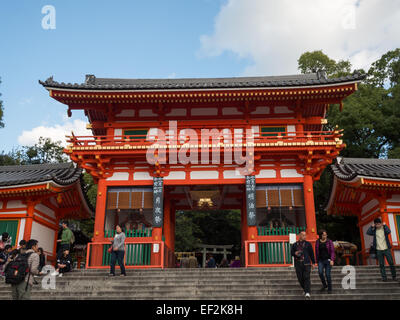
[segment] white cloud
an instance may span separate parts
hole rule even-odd
[[[66,146],[66,140],[65,135],[71,135],[72,130],[76,136],[87,136],[92,135],[91,131],[86,129],[86,122],[78,119],[71,121],[67,121],[63,124],[57,124],[53,126],[39,126],[27,131],[24,130],[18,138],[18,143],[21,145],[25,145],[29,146],[33,145],[38,142],[40,137],[46,137],[51,138],[52,141],[61,141],[63,146]]]
[[[244,71],[244,75],[257,75],[298,73],[297,66],[297,60],[305,51],[322,50],[333,59],[350,59],[354,68],[368,68],[370,64],[386,52],[400,46],[400,6],[398,0],[304,0],[300,1],[286,0],[228,0],[216,17],[213,34],[200,36],[201,45],[200,54],[204,56],[215,56],[227,51],[233,52],[243,58],[250,58],[253,62]]]

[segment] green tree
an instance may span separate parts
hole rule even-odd
[[[378,60],[372,64],[367,73],[366,82],[359,85],[359,90],[344,100],[342,113],[334,106],[330,106],[327,116],[328,122],[327,129],[332,129],[337,125],[344,130],[343,140],[346,145],[345,149],[341,152],[341,156],[350,157],[376,158],[381,157],[400,157],[400,98],[400,89],[399,85],[400,73],[400,50],[396,49],[385,54]],[[332,179],[330,170],[325,170],[318,181],[314,185],[315,199],[318,227],[327,229],[333,239],[347,240],[360,245],[359,232],[357,226],[357,220],[353,217],[328,216],[324,209],[327,203]],[[298,60],[299,68],[303,73],[314,72],[318,70],[326,70],[329,77],[335,77],[349,74],[351,70],[351,65],[349,61],[336,61],[330,58],[321,51],[305,52]]]
[[[53,163],[60,163],[67,162],[67,156],[63,152],[63,148],[61,145],[61,141],[53,142],[50,138],[46,138],[40,137],[38,142],[32,146],[26,146],[22,147],[21,157],[23,164],[30,164]]]
[[[347,60],[341,60],[337,62],[329,57],[320,50],[316,51],[303,53],[298,60],[298,69],[303,73],[315,73],[320,70],[326,71],[328,77],[338,77],[346,75],[351,72],[351,63]]]
[[[0,100],[0,128],[3,128],[4,126],[4,120],[3,122],[4,112],[3,102],[4,101]],[[0,79],[0,84],[1,82],[1,77]],[[0,95],[1,97],[1,93]]]
[[[176,215],[176,234],[175,243],[176,251],[190,251],[195,250],[198,244],[224,245],[233,244],[232,255],[239,255],[241,247],[241,215],[239,210],[215,210],[213,211],[185,211]]]

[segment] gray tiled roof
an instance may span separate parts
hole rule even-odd
[[[27,165],[5,166],[0,166],[0,186],[12,186],[42,182],[49,181],[53,181],[60,185],[69,185],[79,180],[82,173],[82,168],[74,167],[72,163],[62,163],[60,164],[47,164]]]
[[[197,78],[175,79],[126,79],[104,78],[98,78],[93,75],[87,75],[84,84],[57,82],[51,77],[44,81],[39,81],[44,87],[55,88],[94,90],[98,89],[105,90],[154,90],[161,89],[166,90],[171,89],[215,89],[238,88],[273,87],[287,87],[308,86],[340,83],[363,80],[365,76],[355,71],[352,75],[343,77],[328,79],[323,71],[316,73],[279,76],[245,77],[217,78]]]
[[[377,159],[355,158],[345,158],[337,157],[337,163],[332,165],[331,166],[333,172],[339,179],[349,181],[359,176],[363,176],[381,178],[396,179],[400,179],[400,159]]]

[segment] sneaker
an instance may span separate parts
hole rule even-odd
[[[122,274],[119,276],[126,276],[126,274]]]
[[[323,286],[320,290],[320,292],[324,292],[327,288],[328,287]]]
[[[63,276],[62,272],[60,275],[59,273],[59,277],[62,277]]]
[[[109,274],[107,275],[109,276],[114,276],[116,275],[111,273]]]
[[[328,294],[332,294],[332,290],[328,290]]]
[[[306,293],[305,296],[305,297],[307,300],[311,299],[310,293]]]
[[[385,278],[382,279],[383,282],[386,282],[389,281]]]
[[[55,276],[59,275],[59,272],[55,271],[52,273],[51,272],[51,276]]]

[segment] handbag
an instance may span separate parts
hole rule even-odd
[[[113,249],[113,248],[111,245],[110,247],[107,251],[108,253],[112,253]]]

